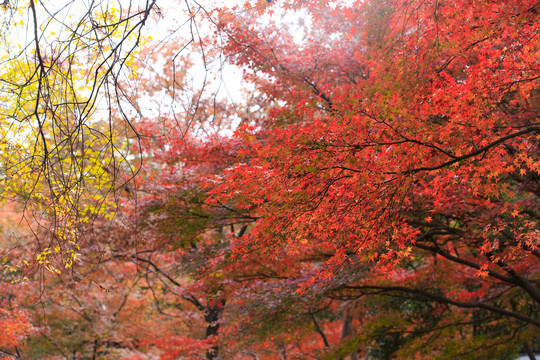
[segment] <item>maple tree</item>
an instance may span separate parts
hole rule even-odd
[[[87,262],[43,284],[50,296],[42,302],[49,329],[29,337],[27,354],[44,343],[48,354],[142,358],[156,355],[165,358],[351,358],[511,358],[523,350],[531,356],[538,347],[540,293],[538,209],[539,149],[539,7],[536,1],[430,1],[378,0],[345,4],[307,0],[283,4],[263,1],[213,12],[196,5],[189,9],[190,22],[202,17],[216,27],[213,36],[188,39],[194,50],[183,58],[184,43],[149,51],[152,61],[167,64],[141,74],[134,92],[128,94],[128,83],[116,83],[142,119],[134,125],[141,157],[131,163],[141,171],[117,199],[126,217],[113,223],[101,214],[94,215],[94,227],[85,229],[88,242],[79,250]],[[240,68],[252,88],[243,105],[230,103],[204,91],[190,90],[184,104],[179,91],[188,87],[188,70],[194,53],[203,58],[207,70],[211,59],[225,57]],[[291,31],[265,18],[277,6],[304,11],[312,21]],[[183,110],[145,114],[144,101],[155,101],[160,111],[165,101]],[[4,318],[19,324],[18,342],[31,332],[16,311]],[[8,346],[19,345],[6,337]]]
[[[315,352],[331,358],[363,353],[384,358],[436,353],[447,358],[475,356],[480,348],[486,356],[512,354],[537,342],[538,287],[537,173],[537,23],[535,2],[470,3],[462,13],[463,4],[399,2],[359,3],[352,7],[304,3],[318,25],[308,29],[300,45],[287,33],[266,23],[263,28],[247,16],[235,21],[230,13],[222,13],[222,30],[229,40],[224,51],[240,66],[262,96],[267,114],[252,117],[237,129],[233,138],[213,137],[194,141],[169,129],[167,140],[156,144],[152,159],[168,165],[153,181],[164,190],[151,196],[148,222],[163,241],[194,249],[186,254],[200,258],[195,276],[201,283],[227,283],[218,287],[227,297],[221,339],[225,345],[228,336],[240,342],[239,353],[262,352],[302,357]],[[260,333],[270,334],[275,343],[257,340]],[[308,336],[319,334],[319,340],[309,346]],[[466,344],[476,351],[462,350],[456,343]]]
[[[239,164],[209,181],[210,205],[233,203],[256,220],[249,235],[233,240],[232,258],[245,262],[253,256],[317,261],[296,275],[301,281],[297,296],[309,296],[309,292],[356,300],[369,295],[410,299],[409,307],[428,302],[447,315],[428,324],[414,319],[414,314],[402,316],[404,324],[383,322],[381,318],[363,325],[385,330],[417,352],[433,334],[428,327],[463,329],[457,324],[469,322],[493,337],[484,344],[472,337],[478,347],[503,352],[503,344],[515,338],[536,342],[538,303],[538,132],[537,3],[520,1],[480,3],[375,1],[364,5],[328,7],[312,3],[311,11],[318,24],[299,47],[292,39],[266,25],[263,31],[246,21],[237,26],[224,25],[232,36],[227,48],[238,64],[250,67],[246,74],[270,99],[287,105],[274,107],[262,121],[239,128],[236,136],[247,144],[239,154]],[[496,320],[504,330],[497,335],[477,318]],[[440,348],[427,350],[455,357],[445,335]]]

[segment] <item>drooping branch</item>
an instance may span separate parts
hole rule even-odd
[[[519,287],[529,294],[534,301],[540,304],[540,292],[525,278],[521,276],[507,264],[500,260],[494,262],[500,267],[506,270],[510,276],[506,276],[500,273],[490,269],[486,269],[488,275],[496,279]],[[414,246],[420,249],[436,254],[440,255],[446,259],[477,270],[481,270],[481,266],[473,261],[453,255],[447,251],[439,247],[432,246],[428,246],[417,241]],[[493,257],[488,254],[486,255]]]
[[[540,328],[540,320],[531,317],[524,314],[504,309],[494,305],[478,302],[467,302],[455,300],[445,296],[436,294],[423,289],[415,288],[410,288],[402,286],[386,286],[364,285],[344,285],[343,288],[358,291],[358,296],[365,295],[389,295],[399,293],[410,295],[418,300],[418,296],[424,297],[433,301],[440,303],[451,305],[462,308],[475,309],[473,308],[482,309],[498,314],[516,319]]]
[[[432,171],[441,169],[449,166],[460,161],[468,159],[476,156],[486,152],[491,149],[501,144],[510,139],[518,137],[533,132],[540,132],[540,126],[532,126],[523,130],[513,133],[509,134],[498,139],[486,145],[479,149],[464,155],[460,156],[441,164],[435,166],[427,167],[423,167],[411,169],[402,173],[405,174],[413,174],[424,171]],[[394,172],[389,172],[389,174],[397,174]]]

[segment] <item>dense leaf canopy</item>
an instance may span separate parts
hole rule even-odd
[[[540,4],[533,0],[380,0],[348,2],[294,1],[254,1],[221,8],[189,1],[165,5],[157,1],[135,4],[93,2],[79,19],[65,20],[76,10],[60,10],[32,0],[27,4],[4,4],[7,19],[29,18],[32,25],[11,21],[2,26],[8,29],[27,26],[31,40],[15,53],[9,51],[7,29],[4,44],[1,96],[0,180],[6,216],[2,244],[5,272],[2,278],[0,353],[14,358],[127,359],[510,359],[540,351],[540,67]],[[160,23],[176,29],[158,37]],[[167,20],[169,10],[184,18]]]

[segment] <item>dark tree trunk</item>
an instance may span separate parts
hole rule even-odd
[[[536,360],[536,358],[532,350],[526,341],[525,343],[524,341],[523,347],[530,360]]]
[[[342,329],[341,338],[342,340],[354,334],[354,330],[352,326],[352,317],[350,314],[346,314],[344,317]],[[356,351],[351,354],[350,359],[351,360],[358,360],[358,355]]]
[[[221,314],[222,314],[225,301],[221,300],[217,304],[207,305],[205,312],[205,320],[207,324],[206,331],[206,339],[217,335],[220,327],[219,320]],[[218,345],[214,345],[207,350],[206,357],[208,360],[212,360],[217,359],[218,352],[219,348]]]

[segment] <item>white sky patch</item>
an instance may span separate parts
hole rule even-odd
[[[216,26],[207,20],[200,21],[206,11],[222,6],[232,7],[236,5],[237,11],[245,15],[251,14],[262,27],[272,22],[293,36],[293,41],[300,47],[303,43],[306,36],[313,24],[306,11],[291,11],[282,9],[287,2],[282,0],[274,0],[272,7],[272,15],[267,13],[262,15],[255,9],[243,9],[243,0],[234,1],[212,0],[202,3],[179,1],[159,1],[153,11],[154,17],[150,18],[142,29],[143,36],[151,37],[157,51],[167,46],[174,46],[179,50],[186,44],[190,49],[184,49],[184,53],[191,52],[193,64],[188,74],[189,88],[178,87],[178,99],[167,98],[167,94],[156,94],[152,100],[139,99],[139,106],[146,117],[156,117],[167,114],[177,118],[185,117],[197,92],[204,88],[207,95],[218,100],[241,105],[245,103],[246,92],[253,91],[253,85],[242,80],[242,69],[230,64],[218,49],[203,49],[206,45],[199,47],[197,43],[206,36],[212,36]],[[118,0],[114,1],[70,0],[71,1],[35,2],[37,6],[40,41],[43,45],[42,51],[52,53],[59,50],[68,53],[73,49],[66,46],[74,34],[84,35],[79,24],[83,22],[93,22],[87,11],[92,13],[112,11],[124,14],[128,12],[134,13],[146,4],[146,0]],[[29,9],[24,9],[17,18],[25,24],[14,28],[13,32],[4,36],[11,36],[10,41],[28,50],[24,56],[33,56],[33,21]],[[176,61],[175,65],[179,70],[185,65],[180,58],[172,59],[164,59],[162,61]],[[136,80],[124,74],[126,83],[136,87]],[[159,63],[148,64],[148,70],[159,72]],[[225,133],[229,134],[240,122],[238,118]],[[190,22],[190,12],[195,14],[197,26]],[[135,44],[130,40],[123,45],[127,50]],[[107,104],[98,102],[103,112],[107,112]],[[141,113],[134,110],[128,113],[135,118]],[[346,3],[343,1],[331,1],[327,5]],[[205,9],[200,8],[200,3]]]

